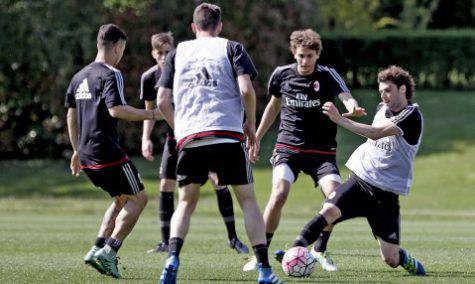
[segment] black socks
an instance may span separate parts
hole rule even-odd
[[[319,236],[315,244],[314,249],[317,252],[324,252],[327,250],[327,246],[328,240],[331,234],[331,231],[322,231]]]
[[[228,239],[230,240],[237,237],[235,227],[235,223],[233,207],[233,203],[230,191],[227,187],[223,187],[225,188],[215,190],[216,193],[219,210],[225,223],[228,234]]]
[[[253,246],[253,250],[254,252],[258,263],[262,263],[261,264],[263,268],[268,268],[270,267],[269,263],[268,254],[268,246],[265,244],[261,244]]]
[[[101,237],[97,237],[94,244],[96,247],[103,248],[105,246],[106,240],[105,238]]]
[[[305,225],[300,234],[294,242],[293,247],[297,246],[301,246],[306,247],[315,242],[318,237],[323,230],[328,224],[324,216],[319,214],[316,215],[316,216]]]
[[[159,203],[159,210],[161,225],[161,229],[162,239],[163,243],[168,244],[169,240],[170,232],[170,221],[174,211],[174,192],[160,192]]]
[[[169,256],[175,255],[174,256],[178,257],[179,255],[184,242],[184,240],[180,238],[176,237],[169,239]]]

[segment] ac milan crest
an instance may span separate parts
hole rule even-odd
[[[320,85],[318,81],[315,81],[313,84],[313,88],[317,93],[319,91],[320,87]]]

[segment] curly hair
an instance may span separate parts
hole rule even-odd
[[[409,100],[414,97],[415,89],[415,84],[413,79],[409,72],[400,67],[393,65],[383,70],[378,73],[378,83],[385,82],[389,81],[395,84],[399,89],[403,84],[406,88],[406,98]]]
[[[312,29],[307,29],[303,30],[297,30],[292,32],[290,36],[290,48],[292,52],[295,52],[298,47],[302,47],[315,50],[318,56],[321,54],[322,48],[322,44],[320,35]]]

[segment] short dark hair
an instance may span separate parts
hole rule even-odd
[[[290,48],[292,52],[295,52],[298,47],[302,47],[315,50],[318,56],[321,54],[322,48],[322,44],[320,36],[318,33],[311,29],[306,29],[304,30],[297,30],[292,32],[290,36]]]
[[[207,3],[203,3],[195,8],[193,15],[193,22],[202,30],[210,30],[214,31],[217,27],[221,20],[221,10],[219,6],[212,4]]]
[[[105,24],[100,27],[97,37],[97,42],[100,46],[105,47],[111,47],[111,46],[116,44],[119,40],[127,40],[127,37],[124,31],[116,25],[112,24]]]
[[[174,45],[174,40],[171,32],[166,32],[168,33],[160,33],[152,35],[151,40],[151,45],[153,49],[158,50],[165,44],[168,44],[173,47]]]
[[[385,82],[389,81],[395,84],[399,89],[402,85],[406,86],[406,98],[409,100],[414,97],[415,89],[415,84],[413,79],[409,72],[400,67],[393,65],[383,70],[378,73],[378,83]]]

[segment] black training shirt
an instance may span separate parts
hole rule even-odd
[[[337,131],[337,125],[330,120],[322,111],[322,105],[327,102],[334,102],[336,96],[342,93],[350,93],[344,82],[337,72],[333,69],[320,65],[316,65],[315,70],[312,74],[306,75],[299,75],[297,69],[297,63],[288,65],[276,68],[269,80],[268,89],[269,94],[281,99],[281,119],[276,146],[276,152],[319,154],[335,154],[337,144],[335,139]]]
[[[144,101],[155,101],[157,98],[157,92],[158,88],[157,83],[160,78],[162,73],[161,69],[158,64],[145,71],[142,75],[141,78],[140,99]],[[167,134],[169,138],[174,138],[173,130],[167,123]]]
[[[75,74],[69,86],[66,94],[65,105],[68,108],[77,108],[77,124],[79,140],[78,143],[78,152],[81,163],[81,167],[86,168],[97,169],[118,164],[128,159],[126,155],[119,145],[119,140],[117,130],[118,119],[112,117],[108,112],[108,108],[120,105],[126,105],[124,94],[124,82],[121,72],[117,69],[100,62],[93,62]]]

